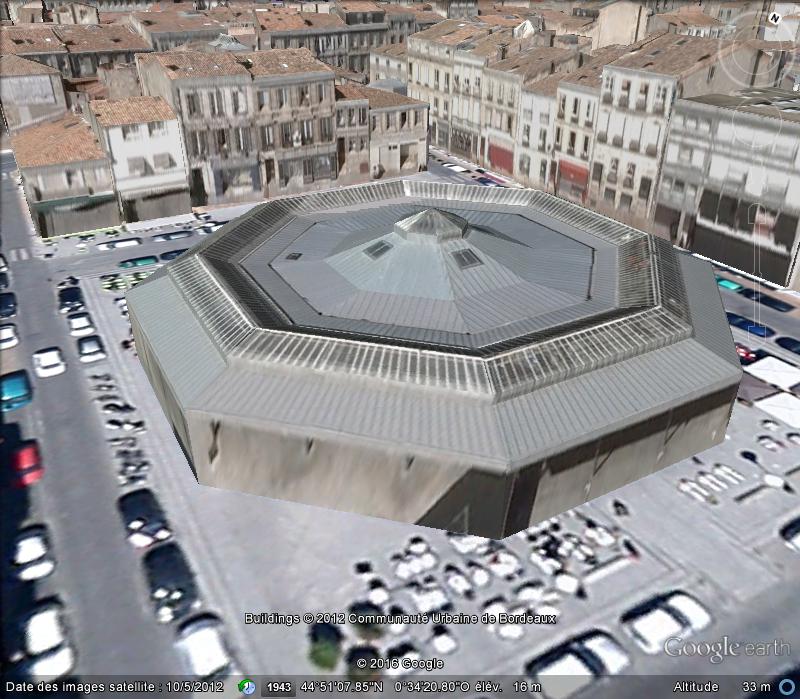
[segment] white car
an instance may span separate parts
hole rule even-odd
[[[200,235],[209,235],[214,233],[221,228],[223,224],[210,224],[199,227],[196,232]]]
[[[564,699],[571,697],[603,677],[620,674],[630,663],[630,658],[623,648],[608,634],[599,630],[590,632],[566,642],[540,656],[526,665],[526,673],[540,684],[543,696],[549,699]]]
[[[453,163],[444,163],[443,167],[459,173],[469,172],[470,170],[457,164]]]
[[[14,549],[13,564],[16,576],[19,580],[26,581],[40,580],[51,574],[55,567],[55,561],[50,552],[50,547],[47,529],[42,525],[35,525],[25,529],[17,536]]]
[[[96,249],[104,251],[112,250],[122,248],[136,246],[142,244],[142,240],[139,238],[129,238],[127,239],[115,240],[98,244]]]
[[[92,363],[106,358],[106,354],[100,337],[96,335],[85,337],[78,339],[78,346],[79,360],[83,363]]]
[[[434,584],[426,587],[419,585],[414,585],[410,586],[410,591],[411,597],[417,610],[421,614],[428,614],[447,610],[451,607],[451,603],[444,590],[439,586]]]
[[[64,645],[54,650],[31,658],[21,664],[26,677],[44,680],[52,680],[64,677],[70,673],[75,665],[75,652],[71,646]]]
[[[623,615],[621,622],[623,626],[641,648],[648,654],[656,654],[664,651],[666,642],[673,637],[685,638],[711,625],[711,617],[704,607],[694,598],[683,592],[673,592],[650,600],[636,607]]]
[[[91,317],[88,312],[78,312],[67,315],[67,319],[69,330],[69,334],[74,337],[83,337],[95,333],[95,329],[93,325]]]
[[[63,374],[66,370],[66,363],[64,362],[63,355],[60,349],[54,347],[40,350],[31,355],[35,374],[41,378],[47,378]]]
[[[0,254],[0,272],[7,272],[8,268],[5,256],[1,253]]]
[[[780,531],[781,536],[788,547],[799,553],[800,553],[800,516],[786,524]]]
[[[39,604],[23,622],[23,630],[25,642],[25,651],[28,657],[38,656],[68,645],[67,633],[64,615],[65,614],[63,605],[56,597]]]
[[[458,647],[458,643],[455,638],[444,625],[435,625],[432,630],[433,635],[431,639],[431,643],[437,655],[445,655],[453,653]]]
[[[19,342],[16,326],[13,324],[9,323],[0,325],[0,350],[10,349],[16,346]]]
[[[220,679],[233,673],[233,661],[223,634],[223,626],[221,620],[210,614],[205,614],[185,622],[179,627],[177,640],[175,646],[185,663],[188,674],[201,679]]]
[[[404,675],[413,672],[414,668],[408,666],[404,667],[404,661],[409,664],[420,660],[421,656],[419,652],[413,644],[407,641],[399,644],[389,649],[386,655],[387,660],[396,662],[390,662],[390,666],[385,670],[385,674],[389,676],[395,676]]]

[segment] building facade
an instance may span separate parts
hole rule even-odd
[[[13,135],[11,141],[15,159],[23,181],[24,192],[33,222],[39,235],[47,237],[120,225],[121,220],[114,189],[110,161],[89,125],[75,115],[67,115],[60,119],[24,128]]]
[[[800,290],[800,269],[797,263],[800,211],[800,98],[795,92],[753,88],[734,95],[710,95],[677,101],[669,129],[655,217],[656,231],[676,244],[777,284]]]
[[[123,219],[127,222],[160,218],[191,211],[187,166],[180,127],[175,114],[161,97],[132,97],[119,100],[94,100],[89,103],[89,119],[112,165],[113,182]]]
[[[0,104],[6,128],[10,134],[22,128],[63,115],[67,108],[61,76],[57,69],[40,63],[12,55],[0,56]]]
[[[395,43],[372,49],[370,53],[369,78],[370,82],[382,80],[396,81],[404,85],[408,84],[408,62],[406,46],[404,43]]]

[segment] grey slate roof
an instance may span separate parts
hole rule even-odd
[[[738,383],[742,374],[710,266],[642,233],[540,192],[483,188],[429,182],[401,181],[341,189],[267,203],[233,223],[129,292],[130,310],[185,410],[218,414],[292,433],[380,443],[387,448],[428,454],[489,469],[509,470]],[[593,270],[604,269],[599,280],[592,274],[591,289],[606,289],[603,308],[506,343],[486,347],[483,355],[467,345],[441,345],[403,339],[400,325],[389,325],[396,310],[387,307],[385,322],[339,319],[351,332],[323,326],[317,311],[315,325],[297,324],[291,294],[303,301],[284,268],[298,268],[305,257],[316,258],[314,275],[326,267],[368,298],[370,283],[396,299],[404,290],[388,265],[384,274],[362,276],[373,260],[362,251],[377,241],[423,246],[430,256],[465,243],[498,266],[489,276],[495,288],[468,294],[451,280],[476,268],[443,270],[439,262],[425,273],[447,285],[421,292],[428,305],[434,292],[459,311],[460,322],[478,328],[514,317],[519,312],[549,314],[534,291],[541,278],[531,274],[536,259],[507,253],[527,244],[538,250],[536,235],[521,242],[512,221],[539,223],[543,259],[561,236],[578,246],[595,246]],[[307,287],[306,309],[318,304],[355,308],[355,301],[332,285],[329,300],[322,297],[327,282],[323,280]],[[503,290],[528,283],[529,287],[485,304],[485,314],[466,315],[461,300]],[[430,237],[430,244],[413,242],[397,233],[393,223],[421,213],[417,234]],[[572,278],[562,272],[564,286],[555,287],[559,304],[579,287],[580,275]],[[380,325],[399,330],[393,336],[358,330]],[[258,280],[242,266],[267,270],[273,264],[271,275]],[[439,331],[415,328],[424,341]],[[517,294],[521,305],[497,309]],[[436,225],[444,225],[447,233],[437,242]],[[365,228],[362,214],[380,226]],[[287,254],[303,251],[299,260],[285,260]],[[359,259],[354,269],[345,264],[350,255]],[[429,207],[447,212],[424,214]],[[376,258],[388,259],[395,247]]]

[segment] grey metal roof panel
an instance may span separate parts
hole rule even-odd
[[[151,277],[146,284],[139,284],[127,294],[131,310],[135,315],[137,324],[157,358],[162,373],[168,380],[178,401],[185,405],[190,403],[212,382],[225,371],[226,363],[223,355],[212,341],[200,322],[190,310],[175,283],[167,276]]]
[[[640,421],[700,396],[737,383],[738,372],[696,341],[691,339],[498,403],[452,394],[431,394],[409,388],[349,381],[340,377],[287,368],[270,372],[235,363],[187,407],[262,423],[304,435],[320,431],[345,438],[393,444],[396,449],[436,453],[449,459],[460,458],[483,468],[506,470],[534,461],[556,451],[594,439],[633,421]]]

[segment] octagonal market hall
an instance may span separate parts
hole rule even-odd
[[[199,483],[270,497],[500,539],[712,446],[723,438],[742,373],[711,266],[641,232],[542,192],[414,180],[396,180],[275,200],[258,206],[158,271],[127,295],[138,355]]]

